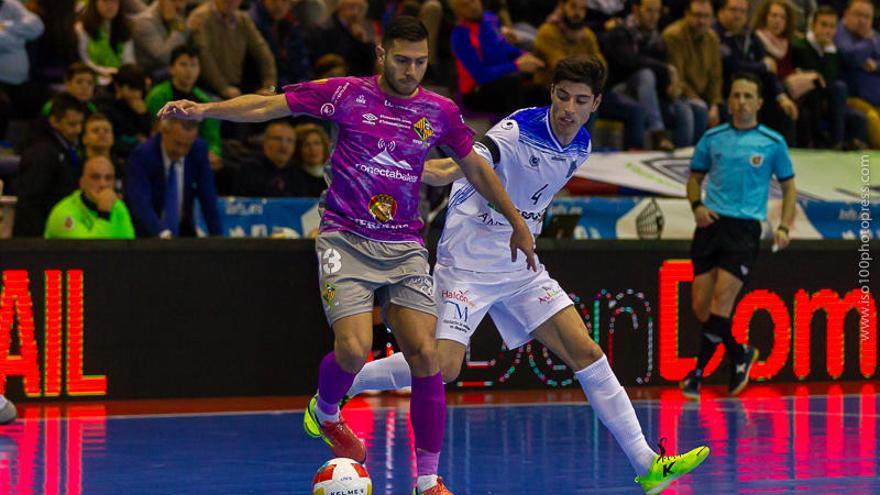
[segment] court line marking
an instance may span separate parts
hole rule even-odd
[[[152,419],[210,417],[257,415],[272,415],[301,414],[305,409],[281,409],[277,410],[252,410],[184,413],[172,413],[117,415],[108,414],[104,416],[96,415],[75,416],[75,419],[96,419],[100,418],[125,420],[130,419]],[[558,402],[502,404],[466,404],[448,405],[448,409],[499,408],[544,407],[588,406],[587,401],[560,401]],[[880,418],[880,414],[864,415],[857,413],[850,413],[828,414],[827,412],[813,411],[808,412],[787,410],[788,414],[828,417],[835,417]],[[639,399],[631,401],[633,405],[654,409],[670,406],[662,404],[658,399]],[[678,408],[684,412],[699,412],[700,402],[680,402]],[[715,410],[722,412],[745,412],[744,406],[720,407]],[[377,406],[369,408],[375,411],[395,410],[408,407],[404,406]],[[755,409],[749,409],[748,413],[761,414],[775,414],[781,412],[777,410]],[[710,401],[722,403],[733,403],[741,401],[735,398],[718,398]],[[835,397],[848,398],[863,398],[861,394],[842,394]],[[43,421],[48,418],[19,418],[18,422],[31,421]],[[828,398],[828,395],[809,395],[808,399]],[[771,399],[789,399],[797,396],[778,396]],[[766,400],[762,398],[747,399],[753,401]],[[67,417],[59,419],[72,419]]]

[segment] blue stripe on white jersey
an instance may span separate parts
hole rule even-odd
[[[549,107],[537,107],[517,111],[491,128],[486,136],[497,145],[500,159],[494,165],[495,171],[517,209],[535,235],[540,233],[545,213],[555,195],[567,182],[577,168],[585,162],[591,152],[590,135],[582,128],[571,143],[564,147],[557,141],[550,124]],[[509,239],[511,228],[506,219],[463,178],[454,183],[449,204],[445,229],[438,248],[438,260],[442,264],[480,272],[504,272],[517,271],[525,268],[525,260],[521,255],[516,263],[511,263],[509,256]],[[474,150],[492,164],[492,157],[486,146],[476,145]]]

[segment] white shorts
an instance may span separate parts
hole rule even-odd
[[[532,340],[531,332],[564,308],[573,305],[571,299],[541,265],[537,273],[529,270],[509,273],[493,273],[475,272],[437,264],[434,270],[435,294],[437,302],[438,319],[436,330],[436,338],[456,341],[466,346],[488,311],[508,349],[515,349]]]

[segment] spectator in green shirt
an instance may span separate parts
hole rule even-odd
[[[45,228],[44,237],[48,239],[135,239],[134,228],[127,207],[114,191],[115,177],[114,166],[106,156],[95,156],[86,161],[79,182],[80,188],[56,204],[51,211]]]
[[[185,99],[201,103],[212,101],[211,97],[203,90],[195,86],[200,74],[199,50],[193,45],[183,45],[174,49],[171,54],[170,79],[156,85],[149,93],[146,99],[148,113],[153,116],[169,101]],[[208,142],[209,158],[213,170],[216,171],[222,167],[222,149],[220,133],[220,122],[215,119],[205,119],[201,122],[199,135]]]

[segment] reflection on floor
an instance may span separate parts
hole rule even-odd
[[[307,494],[314,470],[331,455],[327,447],[302,433],[300,412],[308,398],[71,403],[20,407],[22,420],[0,429],[0,494],[22,495],[185,494]],[[808,493],[826,495],[863,495],[880,493],[880,448],[878,444],[878,384],[858,383],[751,387],[739,399],[724,398],[710,388],[700,403],[686,402],[675,388],[643,388],[632,391],[635,407],[649,440],[665,437],[668,450],[684,450],[705,442],[714,453],[697,472],[673,485],[668,494]],[[553,392],[451,393],[441,472],[452,490],[459,495],[561,493],[569,494],[640,493],[627,460],[576,389]],[[354,400],[344,411],[353,428],[366,440],[369,449],[368,468],[374,482],[374,494],[409,494],[415,469],[407,397],[387,395]]]

